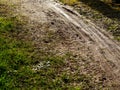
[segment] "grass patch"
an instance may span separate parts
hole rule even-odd
[[[65,4],[72,5],[76,4],[78,0],[60,0],[61,2]]]
[[[0,17],[0,32],[2,33],[3,32],[12,31],[15,26],[14,19],[10,18],[10,19],[4,17]]]
[[[68,68],[65,61],[70,59],[68,55],[68,57],[64,56],[57,56],[51,53],[46,53],[49,51],[40,51],[36,53],[37,52],[33,49],[36,48],[31,44],[32,42],[29,43],[18,39],[20,38],[18,34],[22,32],[24,30],[23,26],[23,22],[17,17],[11,17],[9,16],[12,15],[5,11],[7,10],[4,6],[6,5],[2,5],[0,9],[0,11],[3,10],[2,15],[0,15],[0,89],[3,90],[9,90],[13,89],[14,90],[21,89],[25,90],[29,89],[38,90],[38,89],[43,90],[88,90],[89,88],[93,88],[94,86],[95,85],[90,82],[91,79],[85,75],[80,74],[80,72],[72,74],[70,70],[68,74],[68,72],[64,70],[64,68]],[[50,35],[47,35],[52,38],[51,33]],[[3,15],[4,13],[5,15],[5,16]],[[73,84],[76,83],[76,85]],[[15,33],[15,37],[14,35]]]
[[[1,64],[0,62],[0,74],[1,72],[0,79],[0,88],[3,89],[7,89],[12,88],[17,85],[15,84],[20,82],[21,81],[17,82],[17,80],[21,78],[18,77],[23,73],[22,70],[24,69],[25,71],[24,72],[29,72],[24,68],[29,67],[30,61],[31,60],[27,57],[28,55],[27,49],[26,51],[25,48],[26,50],[26,45],[24,43],[17,41],[13,39],[8,39],[8,37],[3,37],[5,36],[0,35],[0,60]],[[26,75],[30,75],[28,74],[26,73]],[[22,73],[18,73],[21,72],[22,72]]]
[[[66,68],[66,64],[65,60],[68,59],[69,59],[69,57],[63,56],[58,56],[54,55],[46,54],[46,52],[38,52],[40,53],[36,55],[32,46],[27,43],[17,39],[13,37],[9,37],[12,35],[8,33],[10,31],[7,31],[7,33],[5,32],[1,34],[0,35],[0,63],[0,88],[3,90],[7,90],[14,89],[12,90],[21,89],[30,89],[39,90],[37,89],[46,90],[80,90],[91,87],[90,80],[92,80],[84,75],[80,75],[79,73],[73,74],[72,73],[70,74],[63,70]],[[73,83],[78,83],[78,85],[75,85],[74,87]],[[93,87],[93,84],[92,85]]]
[[[11,17],[11,15],[10,11],[12,11],[8,8],[9,6],[9,5],[1,3],[0,4],[0,10],[2,14],[0,14],[0,63],[0,89],[3,90],[8,90],[16,88],[22,87],[24,81],[25,81],[32,76],[31,75],[32,71],[30,67],[31,59],[30,57],[27,57],[31,54],[28,52],[29,46],[27,43],[23,43],[22,41],[17,39],[17,38],[12,35],[15,34],[18,32],[18,27],[20,27],[20,23],[22,23],[15,17]],[[22,27],[21,28],[22,30]]]

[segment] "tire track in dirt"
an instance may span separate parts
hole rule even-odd
[[[51,7],[53,7],[54,12],[59,13],[57,14],[61,14],[59,15],[67,20],[65,21],[68,21],[72,23],[76,26],[80,28],[79,30],[78,28],[78,32],[81,33],[81,31],[84,32],[83,35],[87,35],[83,37],[87,43],[88,42],[92,39],[93,43],[94,41],[94,45],[93,45],[94,47],[90,47],[92,51],[96,52],[95,53],[95,56],[96,60],[99,59],[99,61],[104,62],[100,64],[102,65],[100,66],[104,67],[102,68],[108,71],[109,72],[114,71],[110,74],[116,73],[114,74],[118,76],[117,78],[119,77],[120,73],[120,49],[119,45],[118,45],[111,39],[103,34],[105,32],[101,32],[101,29],[91,22],[84,18],[83,20],[81,16],[77,14],[79,16],[77,16],[70,12],[68,12],[64,10],[60,7],[56,6],[52,4],[51,3]],[[114,70],[108,63],[107,65],[107,61],[109,61],[115,64],[116,68]],[[100,49],[101,50],[102,48],[103,52],[102,50],[103,53],[101,53]],[[87,23],[84,22],[87,21]],[[96,48],[97,50],[94,49]],[[87,45],[89,45],[88,43]],[[114,76],[113,74],[112,76]],[[116,77],[115,78],[116,80]]]

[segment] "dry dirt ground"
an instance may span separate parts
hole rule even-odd
[[[89,20],[85,18],[86,17],[80,15],[70,7],[69,6],[65,6],[59,3],[52,0],[21,0],[19,1],[20,9],[19,9],[15,11],[23,16],[24,16],[29,20],[28,23],[29,25],[26,26],[27,33],[24,37],[25,40],[32,40],[32,41],[36,46],[36,50],[45,50],[53,53],[57,55],[63,55],[67,53],[71,53],[75,61],[76,62],[70,61],[72,60],[67,61],[68,63],[69,68],[66,69],[66,71],[70,69],[70,71],[74,73],[74,68],[70,68],[74,66],[80,67],[80,71],[81,73],[91,75],[93,78],[94,83],[102,83],[104,87],[105,86],[109,86],[111,90],[119,90],[120,88],[120,44],[115,41],[114,41],[112,36],[107,33],[104,29],[100,28]]]

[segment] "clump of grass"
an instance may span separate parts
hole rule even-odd
[[[1,35],[0,36],[0,60],[1,64],[0,62],[0,88],[3,89],[7,89],[15,87],[18,79],[20,79],[20,75],[25,72],[28,72],[25,68],[29,67],[30,60],[27,56],[28,54],[26,50],[25,49],[26,45],[21,42],[17,41],[13,39],[8,39],[8,38]],[[22,72],[23,68],[26,71]],[[23,73],[18,73],[21,72]],[[27,76],[27,73],[26,74]]]
[[[0,32],[12,31],[15,26],[14,21],[14,20],[2,17],[0,17]]]

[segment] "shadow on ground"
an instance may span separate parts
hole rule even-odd
[[[88,5],[92,8],[100,12],[104,15],[110,18],[115,18],[119,20],[120,20],[120,10],[113,9],[112,7],[105,3],[99,0],[78,0]]]

